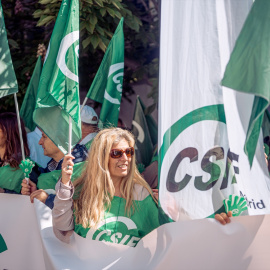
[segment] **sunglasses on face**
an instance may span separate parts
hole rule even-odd
[[[112,149],[110,153],[111,158],[117,159],[115,158],[121,158],[123,155],[125,153],[127,157],[130,157],[134,155],[134,149],[133,147],[129,147],[129,148],[124,149],[126,150],[118,149]]]

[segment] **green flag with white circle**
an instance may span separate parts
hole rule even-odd
[[[100,103],[102,103],[102,106],[99,118],[99,127],[113,126],[117,126],[120,108],[122,94],[122,90],[124,70],[124,44],[123,23],[124,19],[122,18],[119,23],[117,28],[109,44],[104,56],[101,64],[97,72],[93,82],[88,92],[87,97]]]
[[[36,124],[42,129],[61,151],[66,154],[68,150],[69,118],[71,116],[72,124],[72,147],[81,139],[81,125],[79,109],[79,84],[78,67],[79,45],[79,0],[63,0],[57,18],[48,48],[46,57],[42,71],[37,96],[37,101],[33,119]]]
[[[132,123],[132,132],[134,135],[136,139],[135,149],[136,153],[136,160],[138,164],[143,164],[145,168],[149,165],[152,159],[153,153],[153,146],[145,115],[144,116],[143,106],[140,98],[137,95],[136,103],[133,120]]]
[[[4,19],[1,1],[0,2],[0,98],[18,92],[18,88],[17,81],[13,66],[8,43],[7,36]]]

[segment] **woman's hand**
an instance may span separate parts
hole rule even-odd
[[[152,189],[153,195],[156,199],[158,201],[159,200],[159,196],[158,189]]]
[[[30,180],[29,179],[29,184],[28,184],[26,179],[25,178],[22,182],[21,186],[22,186],[21,190],[21,194],[24,195],[29,195],[33,192],[37,190],[37,187],[35,183]]]
[[[221,223],[223,225],[224,225],[231,222],[230,217],[232,217],[232,211],[229,211],[227,214],[223,212],[224,213],[218,214],[215,215],[215,219]]]
[[[38,189],[40,190],[37,190],[32,193],[31,192],[30,199],[31,203],[35,202],[34,201],[34,197],[35,198],[39,200],[45,204],[46,201],[48,197],[48,194],[42,189]]]
[[[64,158],[62,165],[62,177],[61,181],[63,184],[67,184],[71,179],[73,172],[73,168],[74,164],[72,160],[75,158],[70,154],[67,154]]]

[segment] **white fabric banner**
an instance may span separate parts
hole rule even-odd
[[[38,200],[31,204],[28,197],[13,195],[0,194],[0,233],[6,244],[8,250],[0,251],[0,269],[24,270],[49,269],[47,270],[60,269],[159,269],[227,269],[269,269],[270,261],[269,253],[270,247],[270,215],[239,217],[233,218],[231,224],[224,226],[212,219],[196,220],[172,223],[161,226],[142,239],[135,248],[117,244],[113,244],[81,238],[80,236],[73,234],[71,244],[62,243],[54,235],[51,223],[51,210]]]
[[[234,44],[252,4],[253,0],[207,0],[203,1],[193,0],[162,0],[161,12],[160,77],[159,110],[159,195],[160,203],[164,211],[175,221],[188,217],[192,219],[203,218],[213,216],[216,211],[224,211],[223,201],[233,194],[244,197],[247,202],[248,209],[243,213],[252,215],[270,213],[270,193],[267,186],[269,179],[264,158],[262,140],[260,140],[252,169],[250,169],[247,158],[243,150],[248,122],[252,104],[252,97],[237,94],[221,87],[220,82]],[[231,207],[234,202],[230,201]]]

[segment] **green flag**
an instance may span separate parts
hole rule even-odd
[[[69,118],[71,116],[72,124],[72,147],[81,139],[81,123],[79,110],[79,89],[78,66],[79,34],[79,0],[63,0],[58,15],[51,38],[41,75],[37,95],[37,102],[33,117],[34,121],[48,136],[65,155],[68,150]]]
[[[145,114],[145,106],[141,99],[139,98],[142,109],[145,115],[145,117],[147,124],[149,132],[153,146],[157,145],[158,141],[158,126],[156,122],[153,117],[149,114]]]
[[[264,116],[263,119],[262,127],[263,137],[264,140],[268,138],[266,137],[270,137],[270,114],[268,110],[265,110]]]
[[[4,240],[4,239],[0,233],[0,253],[1,253],[7,250],[7,246]]]
[[[146,167],[149,165],[152,159],[153,151],[153,147],[150,134],[148,128],[147,123],[139,96],[137,96],[136,104],[135,109],[134,115],[132,123],[132,132],[134,135],[136,139],[136,144],[135,148],[136,154],[136,158],[137,162],[142,164]]]
[[[35,130],[36,125],[33,120],[33,113],[35,109],[36,103],[36,99],[39,82],[42,69],[42,63],[41,56],[39,56],[34,69],[32,76],[25,94],[23,102],[20,111],[20,115],[24,121],[26,127],[31,131]]]
[[[101,128],[107,126],[117,126],[121,100],[122,94],[122,89],[124,70],[124,45],[123,22],[123,18],[122,18],[109,44],[100,66],[88,92],[87,97],[100,103],[102,103],[102,108],[101,108],[99,125]]]
[[[264,143],[264,152],[266,153],[267,157],[268,161],[270,157],[270,151],[269,147],[270,143],[270,114],[268,110],[265,110],[264,116],[263,119],[262,128]]]
[[[268,106],[270,101],[270,35],[269,27],[270,23],[270,1],[256,0],[248,16],[237,40],[229,61],[227,65],[222,83],[225,86],[236,90],[254,95],[254,101],[246,137],[244,149],[248,157],[250,165],[251,167],[253,161],[265,110]]]
[[[7,37],[4,20],[3,12],[1,2],[0,0],[0,98],[18,92],[18,87],[16,78],[13,66],[9,48]]]

